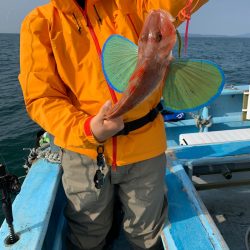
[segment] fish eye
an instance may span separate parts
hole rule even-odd
[[[147,41],[148,36],[145,34],[143,34],[140,39],[140,40],[144,42]]]
[[[159,42],[162,40],[162,36],[161,32],[157,32],[156,37],[156,41]]]

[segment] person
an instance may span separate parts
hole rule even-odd
[[[47,4],[34,9],[24,20],[22,24],[20,40],[20,72],[19,79],[23,93],[27,111],[31,118],[45,130],[55,137],[55,144],[62,148],[63,186],[68,200],[65,210],[69,228],[68,237],[68,249],[104,249],[105,239],[111,227],[113,218],[115,185],[124,214],[123,223],[124,232],[133,249],[163,249],[160,236],[166,218],[167,210],[166,189],[164,180],[166,160],[165,156],[166,144],[166,138],[163,118],[159,115],[155,115],[152,120],[148,118],[151,110],[155,111],[161,97],[161,91],[156,91],[148,98],[123,116],[109,120],[105,120],[105,115],[114,103],[120,98],[120,94],[113,91],[108,85],[102,72],[100,57],[103,44],[111,34],[119,34],[137,43],[144,20],[149,10],[161,8],[168,10],[175,18],[181,9],[185,7],[186,0],[175,1],[171,0],[139,0],[135,1],[121,0],[52,0]],[[195,10],[205,2],[196,0],[193,4]],[[148,119],[142,124],[138,125],[138,119],[143,117]],[[132,121],[136,121],[130,130],[126,124]],[[180,25],[178,19],[175,26]]]

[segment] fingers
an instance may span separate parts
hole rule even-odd
[[[112,105],[110,100],[108,100],[100,109],[97,115],[95,116],[98,116],[98,120],[99,120],[103,121],[105,117],[105,114],[111,109]]]
[[[100,123],[104,124],[102,123],[104,122],[106,113],[111,109],[112,105],[110,100],[106,102],[105,102],[101,108],[100,109],[96,116],[96,121],[97,119]]]
[[[104,124],[103,125],[107,131],[109,131],[114,132],[114,133],[119,131],[124,128],[124,124],[123,119],[122,117],[119,117],[114,119],[108,120],[104,120]]]
[[[102,142],[111,137],[121,130],[124,126],[123,118],[119,117],[114,119],[108,120],[105,119],[105,115],[108,113],[112,106],[112,104],[110,100],[109,100],[102,106],[96,116],[94,116],[90,123],[90,127],[93,134],[98,141]]]

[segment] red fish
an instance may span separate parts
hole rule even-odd
[[[138,41],[138,58],[137,65],[129,81],[127,89],[123,93],[121,99],[115,104],[105,118],[110,119],[115,118],[120,116],[136,106],[152,93],[160,84],[162,80],[166,77],[168,66],[172,58],[172,50],[176,41],[176,29],[172,22],[174,21],[172,16],[168,12],[161,10],[152,10],[149,14],[146,19]]]

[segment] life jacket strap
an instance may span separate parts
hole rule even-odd
[[[161,103],[159,101],[159,103],[156,107],[151,110],[144,116],[138,119],[128,122],[127,121],[124,125],[124,128],[115,135],[116,136],[123,135],[127,135],[132,131],[133,131],[142,127],[148,123],[154,121],[157,116],[159,112],[163,110],[163,107]]]

